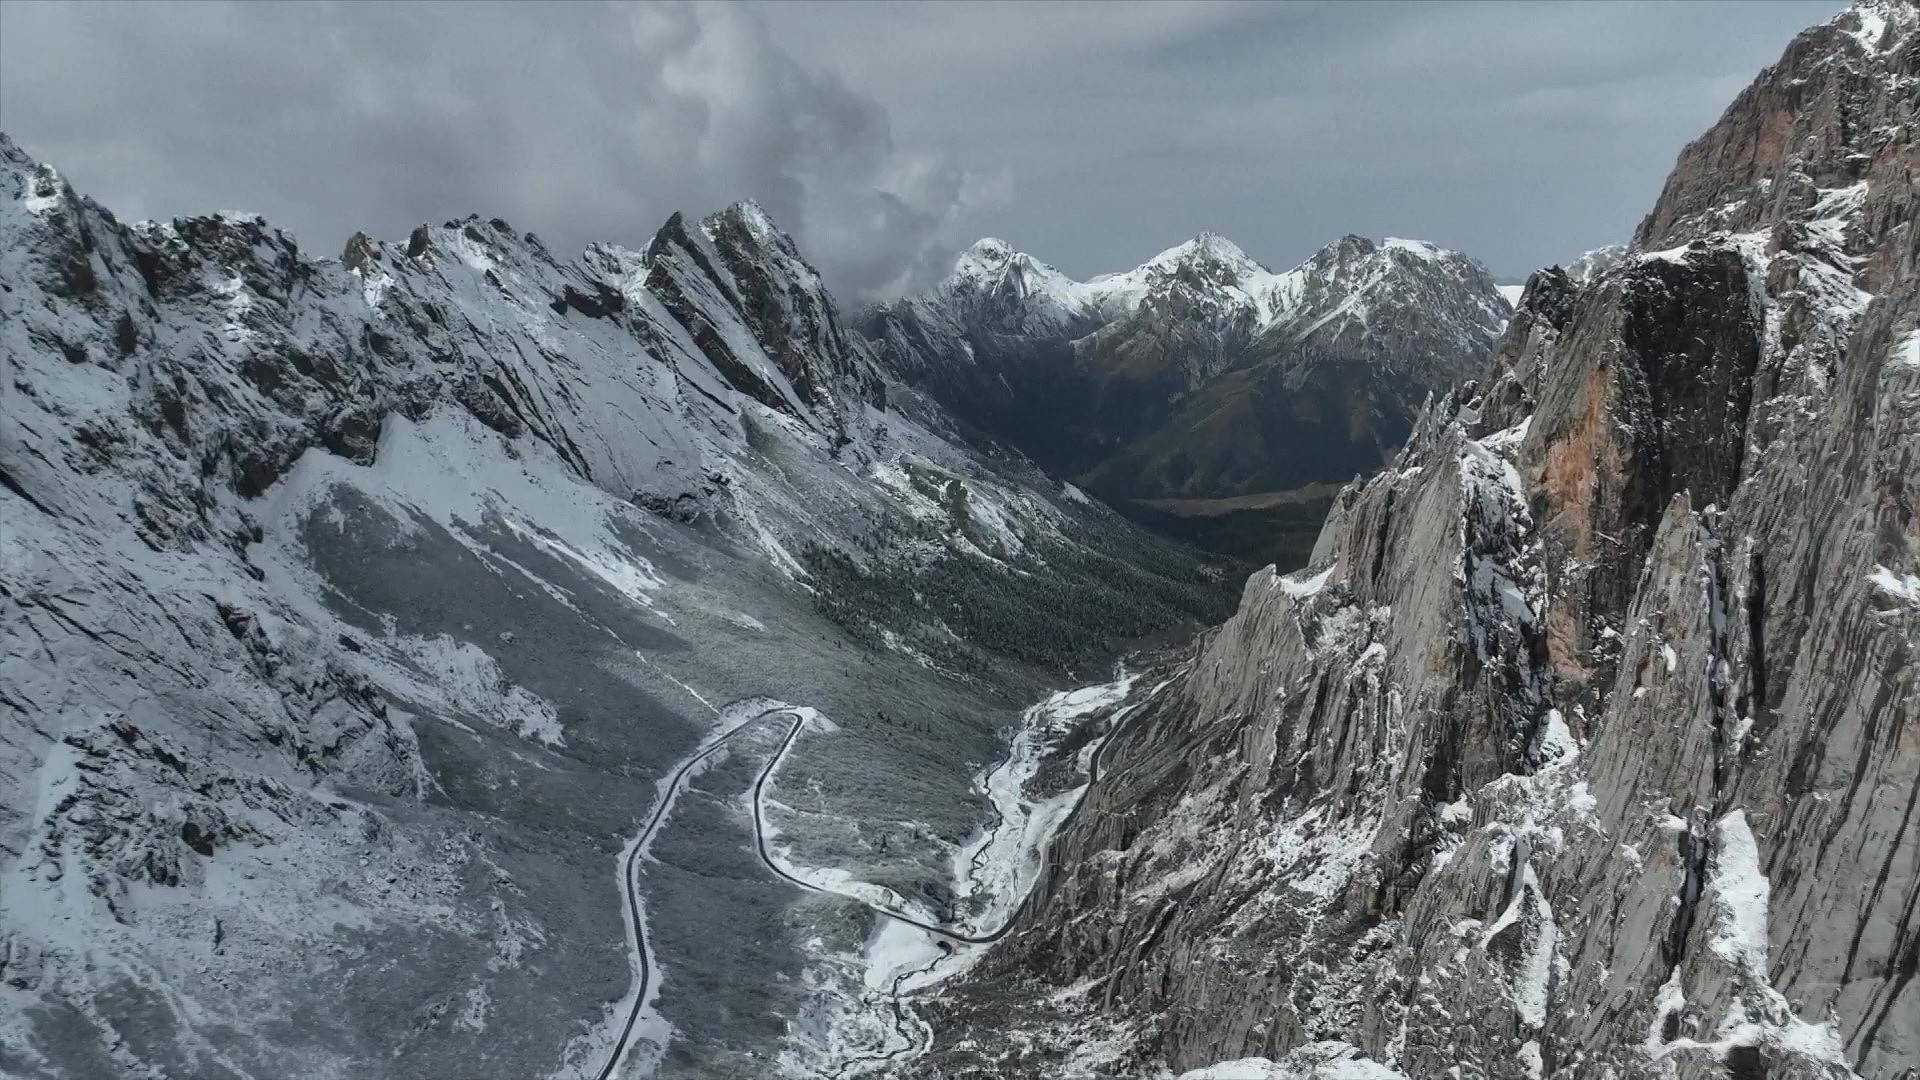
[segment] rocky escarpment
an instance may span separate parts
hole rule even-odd
[[[934,292],[875,308],[861,319],[862,330],[877,342],[882,362],[976,429],[1022,450],[1051,471],[1148,516],[1204,509],[1182,505],[1143,506],[1143,500],[1204,500],[1289,491],[1373,472],[1404,440],[1412,417],[1429,394],[1449,388],[1482,360],[1510,311],[1484,267],[1464,256],[1415,241],[1346,236],[1286,273],[1270,272],[1225,238],[1208,234],[1169,250],[1132,271],[1078,282],[997,240],[983,240],[961,256],[952,274]]]
[[[1316,1061],[1371,1061],[1369,1075],[1485,1077],[1906,1077],[1920,1056],[1920,299],[1920,11],[1904,0],[1876,0],[1807,31],[1686,152],[1628,252],[1583,283],[1555,270],[1536,274],[1481,379],[1430,408],[1389,470],[1341,493],[1307,571],[1255,574],[1233,619],[1205,639],[1112,746],[1108,769],[1060,840],[1025,927],[940,1003],[939,1047],[907,1075],[1142,1075],[1235,1062],[1214,1076],[1304,1076]]]

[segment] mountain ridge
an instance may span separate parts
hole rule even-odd
[[[1169,524],[1147,501],[1233,498],[1340,482],[1378,467],[1428,394],[1446,389],[1482,358],[1510,312],[1485,268],[1468,257],[1418,241],[1344,236],[1289,270],[1274,273],[1219,234],[1206,233],[1161,252],[1132,270],[1078,281],[1001,241],[986,238],[957,257],[954,272],[930,293],[867,309],[856,325],[874,341],[882,364],[988,438],[1007,442],[1046,468],[1148,521]],[[1259,559],[1298,560],[1315,526],[1312,508],[1291,521],[1261,517],[1281,540],[1235,551]]]
[[[672,769],[729,715],[799,701],[823,720],[785,759],[787,814],[833,815],[834,830],[788,830],[784,857],[910,888],[945,886],[950,855],[975,827],[974,764],[1000,754],[1003,723],[1044,684],[1100,667],[1129,639],[1201,617],[1220,586],[1195,554],[1152,539],[1011,455],[984,456],[891,405],[888,381],[793,243],[752,205],[665,223],[644,252],[600,245],[566,261],[501,220],[467,217],[389,243],[355,235],[337,258],[309,258],[291,237],[249,214],[125,224],[0,135],[0,546],[0,1072],[89,1076],[578,1075],[625,1047],[624,1068],[672,1060],[714,1070],[751,1069],[772,1046],[821,1054],[737,1015],[804,1015],[859,996],[838,956],[858,952],[865,926],[772,902],[730,846],[725,801],[682,801],[638,874],[646,887],[628,925],[621,855]],[[901,813],[927,823],[912,845],[887,841]],[[783,987],[757,978],[768,962],[808,974]],[[751,734],[732,744],[745,759],[768,752]],[[903,792],[869,783],[872,769],[901,779]]]
[[[1390,1080],[1411,1076],[1904,1078],[1920,1051],[1913,913],[1920,902],[1920,663],[1920,491],[1920,156],[1920,9],[1904,0],[1870,0],[1802,33],[1680,158],[1629,251],[1581,283],[1558,267],[1536,273],[1480,377],[1433,403],[1388,469],[1341,492],[1305,570],[1254,574],[1235,617],[1162,669],[1110,753],[1117,765],[1063,835],[1026,927],[934,1004],[939,1047],[898,1076],[1165,1075],[1289,1080],[1330,1070]]]

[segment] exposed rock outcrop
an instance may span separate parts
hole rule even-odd
[[[1062,836],[1025,928],[940,1004],[939,1046],[913,1076],[1138,1075],[1288,1054],[1329,1039],[1411,1077],[1907,1077],[1920,1055],[1920,299],[1920,11],[1905,0],[1874,0],[1808,31],[1685,153],[1630,251],[1583,283],[1555,270],[1535,275],[1481,380],[1431,407],[1390,469],[1341,493],[1307,571],[1253,576],[1239,608],[1120,736],[1084,810]],[[1064,1048],[1090,1038],[1104,1048],[1097,1066]]]

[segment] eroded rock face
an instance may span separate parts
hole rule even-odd
[[[1391,469],[1341,494],[1307,571],[1253,576],[1235,617],[1206,639],[1114,746],[1110,768],[1064,835],[1025,929],[939,1004],[941,1045],[914,1075],[1124,1075],[1265,1057],[1333,1039],[1406,1076],[1904,1076],[1920,1058],[1920,254],[1920,10],[1882,0],[1809,30],[1685,154],[1630,251],[1583,283],[1553,270],[1534,276],[1482,379],[1429,410]]]

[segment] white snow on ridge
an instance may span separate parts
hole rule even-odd
[[[1274,578],[1273,585],[1294,599],[1305,599],[1318,594],[1330,579],[1336,567],[1331,565],[1316,574],[1303,576],[1302,571]]]
[[[1375,249],[1348,263],[1344,251],[1333,270],[1324,265],[1327,249],[1286,272],[1272,272],[1227,238],[1208,232],[1165,250],[1130,271],[1097,275],[1081,282],[993,237],[980,240],[960,255],[940,289],[948,294],[988,289],[1022,300],[1044,300],[1045,315],[1055,318],[1115,317],[1132,311],[1185,268],[1200,266],[1233,310],[1249,312],[1260,330],[1312,312],[1302,311],[1313,281],[1332,273],[1347,299],[1298,333],[1302,338],[1343,314],[1365,311],[1358,298],[1395,275],[1395,256],[1407,256],[1422,262],[1442,263],[1462,256],[1424,241],[1387,237]]]
[[[1911,604],[1920,605],[1920,576],[1909,574],[1899,574],[1883,565],[1877,564],[1868,579],[1874,586],[1895,598]]]
[[[1915,328],[1894,345],[1891,356],[1894,363],[1902,366],[1920,368],[1920,328]]]
[[[495,518],[509,531],[604,583],[609,589],[665,618],[654,601],[665,580],[656,569],[621,540],[610,525],[616,515],[644,527],[640,514],[596,488],[571,481],[566,470],[537,447],[523,452],[519,460],[506,457],[493,434],[470,418],[442,408],[417,423],[396,414],[384,423],[373,466],[357,466],[319,450],[309,450],[267,495],[268,514],[285,526],[277,535],[297,536],[301,517],[327,501],[337,482],[383,504],[403,526],[415,511],[431,519],[459,539],[465,527]]]
[[[1347,1042],[1329,1040],[1297,1047],[1279,1062],[1258,1056],[1219,1063],[1180,1074],[1177,1080],[1408,1080],[1406,1074],[1378,1062]]]
[[[362,294],[368,307],[378,313],[383,296],[396,284],[394,278],[382,268],[370,275],[360,269],[354,269],[353,273],[362,278]]]
[[[1638,257],[1643,261],[1664,261],[1674,263],[1681,263],[1685,262],[1690,252],[1699,241],[1690,240],[1673,248],[1641,252]]]
[[[59,174],[49,166],[41,165],[32,179],[23,190],[20,203],[27,212],[37,215],[43,215],[58,207],[61,201],[61,182]]]
[[[1424,241],[1392,237],[1385,237],[1382,242],[1382,247],[1391,250],[1403,251],[1423,259],[1440,259],[1446,256],[1446,251]]]
[[[1845,31],[1869,53],[1877,51],[1880,44],[1885,35],[1888,24],[1884,14],[1867,5],[1856,5],[1841,14],[1841,18],[1851,15],[1858,19],[1859,29]]]

